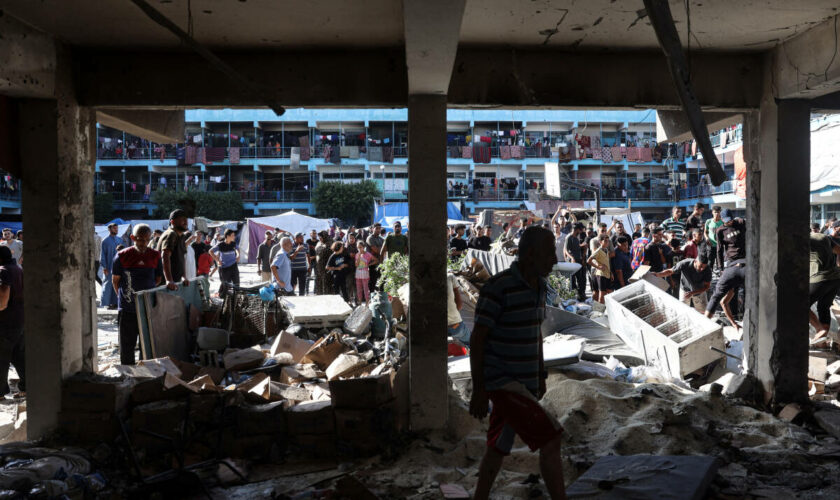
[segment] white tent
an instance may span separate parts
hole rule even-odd
[[[312,230],[321,231],[330,229],[330,220],[312,217],[292,211],[281,214],[263,217],[248,218],[240,233],[239,249],[240,253],[240,262],[256,262],[256,248],[263,239],[263,231],[266,227],[272,231],[276,228],[292,234],[301,233],[308,234]]]

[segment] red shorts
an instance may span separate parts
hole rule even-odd
[[[488,391],[488,397],[492,404],[487,437],[487,445],[494,448],[503,455],[508,455],[513,445],[515,434],[519,436],[529,447],[533,451],[539,449],[562,433],[563,429],[557,420],[548,414],[535,398],[504,390]]]

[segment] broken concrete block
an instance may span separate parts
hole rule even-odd
[[[270,387],[272,398],[277,397],[287,400],[293,403],[297,403],[311,400],[311,392],[305,388],[283,384],[278,382],[271,382]]]
[[[369,333],[373,316],[372,311],[364,304],[355,308],[349,317],[344,321],[343,330],[347,333],[354,336],[363,336]]]
[[[302,434],[331,434],[335,432],[334,410],[330,401],[313,401],[311,402],[304,402],[289,408],[286,414],[287,425],[289,434],[293,435]]]
[[[280,378],[280,382],[284,384],[291,385],[318,378],[325,378],[325,373],[319,370],[317,366],[313,364],[298,364],[294,366],[285,366],[281,369]]]
[[[814,413],[814,417],[820,427],[835,438],[840,439],[840,411],[828,410],[819,410]]]
[[[227,370],[246,370],[258,367],[264,362],[265,354],[258,345],[247,349],[228,349],[224,352],[223,361]]]
[[[756,384],[754,376],[747,374],[735,375],[724,389],[724,395],[741,399],[748,399],[753,396]]]
[[[837,391],[840,387],[840,374],[831,374],[827,380],[825,386],[826,388],[832,391]]]
[[[809,364],[808,377],[814,380],[821,381],[825,381],[828,376],[828,372],[827,368],[828,364],[828,360],[824,357],[811,355],[809,358]]]
[[[798,419],[801,420],[802,409],[800,405],[796,403],[792,403],[785,406],[781,411],[778,416],[779,418],[788,422],[793,422]]]
[[[311,342],[297,337],[287,329],[278,334],[271,348],[270,353],[273,356],[282,353],[287,353],[291,354],[293,360],[293,364],[299,363],[301,359],[313,344]]]
[[[343,353],[334,360],[325,371],[326,377],[330,380],[342,377],[349,377],[354,375],[368,365],[364,359],[355,353]]]

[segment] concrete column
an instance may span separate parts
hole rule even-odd
[[[808,287],[809,267],[808,254],[803,250],[808,248],[810,137],[810,104],[804,100],[774,100],[770,97],[762,100],[759,112],[758,124],[760,137],[759,144],[760,191],[757,204],[760,218],[748,221],[749,225],[760,224],[762,229],[759,236],[758,263],[758,327],[757,338],[751,340],[755,366],[754,372],[764,389],[767,400],[777,404],[807,400],[808,345]]]
[[[761,221],[760,213],[761,191],[761,174],[759,148],[760,141],[759,112],[750,112],[743,115],[743,143],[744,159],[747,165],[746,192],[746,211],[747,229],[746,244],[747,264],[745,290],[745,312],[743,320],[744,361],[749,372],[755,374],[757,363],[759,333],[758,326],[759,296],[761,285],[759,268],[760,264],[760,250],[761,224],[756,221]]]
[[[79,371],[93,371],[96,361],[96,318],[94,304],[93,191],[95,115],[91,109],[76,104],[70,83],[70,67],[60,59],[57,71],[56,100],[21,100],[19,105],[23,204],[23,223],[27,230],[26,258],[24,264],[25,336],[29,439],[41,437],[55,426],[60,405],[63,377]]]
[[[409,256],[410,280],[409,334],[411,429],[443,428],[448,416],[448,390],[446,333],[447,323],[446,267],[447,249],[445,230],[446,216],[446,95],[411,95],[408,104],[409,159],[408,174],[409,178],[410,248]]]

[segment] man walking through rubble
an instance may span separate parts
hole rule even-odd
[[[553,234],[541,227],[529,227],[523,233],[519,243],[518,260],[508,269],[494,276],[482,287],[476,308],[475,325],[471,337],[471,369],[473,385],[470,413],[479,420],[487,416],[489,403],[493,403],[487,436],[487,448],[480,466],[474,499],[487,499],[504,457],[510,453],[516,434],[534,451],[540,449],[540,470],[552,500],[565,498],[561,451],[561,435],[563,430],[558,421],[537,402],[546,392],[541,329],[546,304],[552,301],[546,279],[556,261]]]
[[[24,314],[23,274],[22,268],[18,266],[12,255],[11,249],[6,246],[0,246],[0,399],[10,392],[8,381],[8,372],[10,364],[14,365],[20,380],[18,387],[21,397],[25,392],[25,381]]]
[[[119,339],[120,363],[124,365],[135,365],[135,359],[134,355],[139,335],[139,330],[136,312],[136,292],[153,288],[161,282],[163,275],[161,256],[159,252],[148,247],[148,243],[152,235],[151,228],[145,224],[139,224],[133,227],[131,238],[135,245],[120,251],[111,263],[112,269],[111,278],[114,289],[118,291],[119,323]]]

